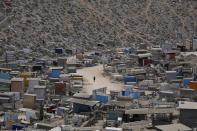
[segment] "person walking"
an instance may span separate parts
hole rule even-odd
[[[95,83],[96,78],[95,75],[93,78],[93,79]]]

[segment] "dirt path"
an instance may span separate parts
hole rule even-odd
[[[148,24],[150,20],[149,16],[149,12],[148,14],[150,8],[152,4],[152,0],[148,0],[147,3],[148,1],[147,6],[145,12],[147,20],[148,20]]]
[[[103,66],[101,65],[97,65],[99,66],[84,68],[85,69],[80,69],[76,72],[79,74],[84,76],[85,81],[84,90],[83,88],[82,92],[86,92],[87,94],[91,94],[92,92],[92,90],[104,87],[107,87],[107,93],[109,93],[111,89],[112,90],[116,90],[120,91],[122,89],[123,85],[123,84],[117,82],[113,82],[110,78],[106,76],[104,77],[102,74],[103,70]],[[93,79],[93,78],[95,76],[96,78],[95,83]]]

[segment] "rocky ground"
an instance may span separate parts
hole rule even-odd
[[[180,40],[190,39],[196,30],[197,20],[197,0],[12,0],[12,5],[11,9],[6,9],[2,0],[0,3],[0,39],[1,53],[6,49],[12,49],[12,50],[25,48],[29,48],[38,52],[46,52],[57,46],[66,47],[91,49],[95,45],[99,43],[106,43],[109,47],[114,46],[119,46],[143,43],[150,44],[158,44],[163,42],[166,40]]]

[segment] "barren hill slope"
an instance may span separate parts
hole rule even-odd
[[[12,0],[12,9],[7,10],[5,14],[5,7],[2,1],[0,3],[0,38],[1,50],[9,46],[9,48],[19,48],[28,47],[36,51],[40,47],[51,49],[56,46],[84,48],[91,49],[96,43],[104,43],[110,46],[118,45],[130,45],[133,43],[140,43],[157,44],[170,39],[175,40],[178,38],[184,40],[188,38],[190,39],[195,31],[197,23],[197,0]],[[17,46],[13,47],[11,45]]]

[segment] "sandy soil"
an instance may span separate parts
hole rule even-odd
[[[84,81],[85,85],[84,86],[84,90],[83,88],[82,92],[86,92],[87,94],[91,94],[92,92],[92,90],[104,87],[107,87],[107,93],[109,93],[111,89],[112,90],[116,90],[120,91],[123,87],[123,84],[116,82],[112,81],[108,76],[103,76],[103,67],[102,65],[98,65],[98,66],[91,67],[80,69],[77,71],[78,74],[83,75],[85,80]],[[96,79],[94,83],[93,77],[94,77],[95,75]]]

